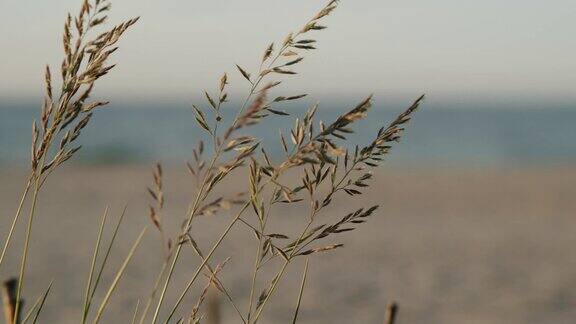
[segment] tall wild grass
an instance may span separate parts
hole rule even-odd
[[[222,296],[237,315],[237,322],[253,324],[261,321],[289,267],[298,259],[305,259],[298,295],[294,297],[293,324],[298,321],[307,282],[309,260],[319,253],[334,253],[344,245],[333,242],[344,233],[351,232],[377,214],[379,206],[368,206],[339,215],[318,218],[335,199],[360,199],[363,192],[370,189],[372,170],[380,165],[392,147],[401,137],[405,126],[424,99],[422,95],[393,121],[380,129],[368,144],[351,146],[347,140],[355,122],[366,117],[373,103],[372,96],[367,96],[332,122],[317,121],[314,117],[319,105],[312,105],[304,115],[295,118],[282,109],[283,104],[305,98],[308,94],[273,95],[284,82],[288,82],[306,56],[318,47],[314,34],[325,29],[325,19],[338,7],[338,1],[331,0],[301,26],[282,40],[268,45],[259,59],[258,70],[250,71],[237,64],[235,68],[245,81],[246,94],[233,119],[226,120],[220,112],[229,102],[229,81],[226,72],[219,78],[216,89],[204,92],[205,101],[191,108],[198,126],[205,131],[205,138],[199,141],[187,166],[196,186],[182,225],[176,232],[164,228],[164,190],[162,165],[155,165],[150,189],[149,227],[158,232],[163,249],[162,265],[155,281],[150,283],[150,294],[139,300],[133,312],[133,323],[184,323],[217,322],[220,314],[212,302],[205,305],[212,291]],[[25,310],[22,301],[26,294],[28,256],[33,235],[38,198],[46,188],[46,180],[81,148],[76,141],[95,113],[109,102],[90,100],[94,85],[115,67],[108,60],[118,48],[117,43],[139,18],[133,18],[104,31],[97,31],[107,22],[110,3],[106,0],[85,0],[76,16],[68,15],[64,23],[63,44],[64,55],[56,87],[50,67],[45,69],[45,97],[39,120],[33,122],[30,167],[13,221],[5,237],[0,259],[0,268],[7,262],[20,262],[18,277],[4,284],[4,305],[7,323],[36,323],[42,310],[50,306],[51,282],[43,294]],[[107,209],[102,217],[85,286],[80,323],[99,323],[110,300],[147,228],[143,228],[108,287],[102,287],[102,277],[126,211],[122,213],[113,228],[111,240],[105,244],[103,238],[109,216]],[[222,271],[235,271],[228,259],[216,263],[212,258],[232,230],[240,227],[247,228],[253,237],[253,263],[252,271],[245,279],[251,289],[234,294],[246,294],[248,303],[241,306],[219,277]],[[250,126],[265,122],[270,118],[282,118],[293,125],[288,132],[279,134],[277,145],[285,153],[279,158],[273,159],[257,138],[250,135]],[[192,232],[196,218],[217,213],[230,219],[228,224],[207,250],[201,249]],[[292,221],[302,223],[297,232],[273,232],[267,227],[281,205],[291,207],[305,206],[308,214]],[[174,275],[184,250],[190,250],[198,256],[198,264],[187,282],[175,282]],[[233,196],[221,196],[218,190],[224,180],[235,172],[246,174],[247,183]],[[26,232],[23,246],[13,246],[12,238],[17,229]],[[7,249],[21,249],[20,260],[5,260]],[[190,306],[183,301],[195,289],[199,290],[197,301]],[[387,323],[395,319],[397,307],[393,304],[388,310]],[[168,291],[176,291],[178,298],[172,303],[167,303]],[[103,288],[103,299],[95,300],[96,292]],[[19,227],[22,217],[25,227]]]

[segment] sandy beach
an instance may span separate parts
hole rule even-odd
[[[300,318],[303,323],[382,323],[385,303],[395,299],[400,305],[400,323],[572,323],[576,315],[576,216],[576,167],[481,168],[477,169],[419,168],[388,166],[379,173],[370,191],[360,199],[336,201],[321,217],[320,221],[335,220],[358,206],[378,204],[382,206],[377,214],[354,232],[342,234],[335,243],[345,243],[344,249],[311,258],[309,278]],[[108,204],[111,209],[109,231],[126,203],[128,207],[118,247],[112,254],[112,262],[103,283],[107,285],[139,231],[148,223],[146,186],[151,184],[151,168],[140,166],[74,166],[64,168],[52,177],[40,198],[40,207],[35,227],[25,294],[29,306],[53,277],[54,287],[40,321],[46,323],[74,323],[78,321],[90,259],[101,213]],[[104,323],[127,323],[138,298],[145,298],[161,265],[161,253],[157,233],[150,231],[131,263],[105,318]],[[253,235],[239,224],[214,257],[213,265],[229,256],[231,260],[222,273],[222,280],[243,309],[248,305],[249,269],[252,264],[255,244]],[[164,215],[167,228],[174,233],[182,220],[192,191],[193,182],[182,166],[167,166],[165,180],[167,206]],[[303,263],[297,261],[289,270],[263,323],[285,323],[290,319],[296,299]],[[5,167],[0,173],[1,233],[5,235],[25,179],[23,170]],[[203,249],[208,249],[230,219],[229,213],[199,219],[192,232]],[[304,210],[279,208],[274,216],[273,230],[294,233],[304,225]],[[200,262],[190,249],[186,249],[167,301],[171,304]],[[1,274],[3,278],[17,273],[20,245],[15,245]],[[227,194],[241,189],[246,179],[235,177],[224,185]],[[224,323],[237,323],[233,309],[221,300]],[[189,311],[204,283],[201,282],[186,301],[185,311]],[[23,232],[23,221],[18,228]]]

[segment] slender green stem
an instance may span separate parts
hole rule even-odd
[[[220,287],[222,291],[225,295],[230,303],[237,313],[244,324],[246,324],[247,323],[239,309],[228,291],[217,275],[217,273],[210,265],[208,261],[206,261],[206,267],[215,281]],[[204,258],[203,254],[198,247],[194,244],[192,244],[193,249],[200,258],[201,258],[203,262],[205,258]]]
[[[44,294],[36,312],[35,316],[33,320],[33,324],[35,324],[37,321],[42,310],[48,295],[51,289],[53,282],[52,280]]]
[[[132,319],[131,324],[135,324],[136,322],[136,320],[138,313],[140,303],[140,299],[138,299],[135,308]]]
[[[106,252],[103,259],[94,283],[87,306],[88,312],[90,308],[101,279],[106,265],[113,246],[119,230],[121,224],[126,213],[126,207],[124,207],[123,211],[116,225],[111,239]]]
[[[261,252],[264,242],[265,229],[270,213],[272,206],[272,202],[274,197],[274,193],[272,191],[269,201],[268,205],[269,207],[267,211],[263,221],[261,225],[260,233],[257,247],[256,252],[255,262],[254,262],[252,279],[250,292],[248,310],[247,318],[249,322],[250,320],[255,292],[256,288],[256,284],[261,261]]]
[[[42,299],[42,296],[39,296],[33,305],[28,311],[23,319],[21,323],[24,324],[28,323],[27,322],[35,311]]]
[[[155,281],[155,283],[152,291],[147,301],[139,322],[141,324],[143,324],[146,317],[156,294],[160,285],[161,280],[167,268],[170,259],[166,259],[163,263],[162,267]]]
[[[94,249],[92,261],[86,288],[84,304],[83,308],[83,312],[82,323],[86,323],[86,321],[89,309],[89,299],[92,285],[92,281],[100,246],[102,235],[104,230],[109,208],[107,206],[104,212],[98,234],[96,244]]]
[[[306,226],[300,235],[287,259],[284,262],[282,267],[275,277],[273,281],[272,286],[266,297],[260,306],[254,318],[253,324],[256,324],[258,320],[261,315],[264,308],[268,301],[275,291],[278,283],[282,277],[288,265],[294,257],[296,251],[296,247],[300,244],[305,234],[313,223],[314,217],[316,212],[313,208],[310,213],[310,217],[308,222]]]
[[[121,267],[118,271],[114,279],[103,300],[98,310],[93,323],[97,324],[100,320],[105,308],[108,303],[109,299],[117,286],[118,283],[124,273],[127,266],[129,262],[134,254],[136,249],[140,243],[142,238],[147,230],[146,226],[141,232],[132,247],[124,261]]]
[[[0,268],[1,268],[6,252],[11,241],[14,230],[22,210],[23,206],[28,194],[31,187],[32,181],[32,176],[29,176],[27,183],[21,197],[18,208],[13,219],[9,232],[3,247],[2,252],[0,256]]]
[[[292,324],[296,324],[299,312],[305,286],[307,278],[308,269],[309,263],[309,258],[306,258],[305,267],[304,267],[302,279],[298,297],[294,315],[293,319]]]
[[[183,232],[184,233],[188,232],[192,223],[193,218],[197,210],[201,200],[207,181],[209,175],[218,157],[216,154],[215,154],[207,170],[201,185],[200,190],[198,190],[195,200],[192,206],[189,210],[190,212],[188,218],[184,227]],[[155,324],[158,318],[160,309],[162,305],[168,287],[172,277],[173,273],[181,252],[182,244],[178,244],[176,248],[172,262],[169,269],[168,274],[166,279],[156,307],[152,321],[152,324]]]
[[[247,317],[248,321],[250,321],[252,310],[256,284],[257,276],[258,271],[257,270],[259,267],[261,256],[260,258],[261,252],[262,247],[261,238],[258,243],[257,250],[255,255],[254,268],[252,276],[251,288],[250,291],[248,309]],[[261,237],[263,234],[262,232]]]
[[[168,323],[172,317],[187,293],[205,265],[209,261],[213,254],[227,235],[238,220],[242,214],[247,208],[249,205],[248,201],[231,221],[212,248],[200,265],[188,283],[175,304],[172,309],[167,319],[164,323]]]
[[[35,311],[38,306],[42,300],[43,299],[43,295],[39,296],[33,305],[28,311],[23,319],[21,323],[23,324],[27,323],[27,322]]]
[[[258,309],[255,315],[254,319],[251,323],[256,324],[259,319],[266,304],[270,298],[273,293],[274,293],[277,286],[287,267],[290,262],[289,260],[285,260],[280,270],[273,280],[272,285],[266,296],[266,297]]]
[[[20,269],[16,298],[16,303],[14,317],[14,323],[18,323],[18,319],[20,304],[22,293],[24,280],[24,276],[26,268],[28,254],[32,228],[36,207],[37,203],[38,195],[40,189],[39,185],[40,179],[40,175],[36,175],[35,180],[35,184],[33,194],[32,204],[30,209],[28,223],[25,240],[24,247]]]

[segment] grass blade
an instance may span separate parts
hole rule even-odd
[[[136,323],[136,319],[138,312],[140,303],[140,299],[138,299],[137,302],[133,316],[131,323],[131,324],[135,324]]]
[[[155,281],[154,286],[150,295],[143,310],[142,314],[140,318],[139,324],[143,324],[147,316],[148,312],[157,293],[162,279],[166,270],[170,259],[166,259],[164,262],[162,267]]]
[[[109,207],[107,206],[102,217],[101,224],[99,230],[97,239],[93,254],[89,275],[87,283],[84,303],[82,323],[85,323],[88,315],[89,307],[88,303],[91,289],[93,276],[98,255],[100,247],[101,240],[106,221],[108,215]]]
[[[125,206],[119,219],[114,230],[113,235],[109,244],[103,260],[101,265],[93,287],[88,301],[87,307],[89,311],[91,305],[96,291],[101,279],[104,269],[106,265],[112,248],[114,243],[117,236],[118,231],[121,224],[125,215],[127,206]]]
[[[30,177],[25,188],[23,192],[15,215],[12,222],[5,242],[0,256],[0,268],[1,268],[5,255],[12,238],[14,231],[16,225],[21,213],[23,205],[28,195],[29,191],[31,187],[31,177]]]
[[[14,314],[14,323],[19,323],[21,300],[22,292],[24,288],[24,282],[25,272],[27,264],[27,260],[29,252],[29,248],[31,236],[37,203],[38,196],[40,189],[39,184],[39,180],[40,179],[36,178],[35,183],[32,202],[29,213],[28,220],[25,237],[24,246],[22,254],[22,258],[21,262],[19,275],[17,283],[16,298],[16,304]]]
[[[232,297],[224,285],[217,276],[217,271],[210,266],[209,262],[206,261],[206,268],[214,278],[212,279],[219,285],[220,289],[224,294],[244,324],[248,324],[247,323]],[[202,260],[203,263],[205,259],[203,253],[199,249],[195,243],[190,244],[196,253]]]
[[[293,319],[292,324],[296,324],[298,316],[301,303],[304,289],[306,282],[308,270],[309,260],[309,258],[306,258],[306,260],[302,278],[300,289],[296,306]]]
[[[39,296],[33,305],[30,309],[26,314],[22,321],[22,324],[25,324],[32,315],[38,306],[42,299],[42,296]]]
[[[53,281],[51,281],[47,289],[41,297],[40,295],[32,307],[27,313],[22,321],[22,324],[25,324],[32,315],[38,306],[41,302],[43,303],[48,293],[51,288]]]
[[[218,248],[224,239],[249,205],[249,203],[246,203],[231,221],[226,228],[219,238],[214,244],[209,252],[203,260],[196,270],[194,274],[187,284],[180,296],[171,310],[164,324],[168,324],[171,319],[180,305],[185,296],[197,278],[201,271],[205,266],[212,256],[217,248]]]
[[[118,283],[124,273],[127,266],[129,262],[134,254],[136,249],[140,243],[142,238],[147,230],[147,227],[142,230],[140,234],[134,243],[130,251],[124,261],[121,267],[118,271],[100,306],[93,322],[94,324],[98,323],[108,302]]]
[[[33,324],[36,323],[42,310],[48,295],[51,289],[53,282],[54,281],[51,281],[48,287],[43,296],[37,311],[36,312],[33,322]]]

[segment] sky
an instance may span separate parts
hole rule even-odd
[[[384,0],[342,0],[339,9],[324,22],[330,28],[316,34],[319,50],[307,53],[304,61],[296,69],[299,75],[287,81],[282,89],[286,94],[307,92],[319,98],[337,98],[374,93],[378,96],[408,98],[424,92],[435,98],[576,98],[576,0],[433,0],[388,1]],[[107,79],[97,85],[97,92],[113,98],[128,100],[181,100],[195,97],[204,89],[215,89],[220,75],[225,71],[231,75],[232,94],[244,92],[247,87],[234,68],[235,62],[250,70],[256,69],[263,51],[271,41],[281,41],[289,31],[296,30],[326,2],[317,0],[153,0],[114,0],[112,4],[111,23],[135,16],[142,16],[136,27],[127,34],[113,60],[118,66]],[[42,93],[42,72],[44,64],[50,64],[56,71],[61,61],[61,33],[66,11],[78,11],[81,0],[1,0],[0,8],[0,98],[14,99],[36,97]]]

